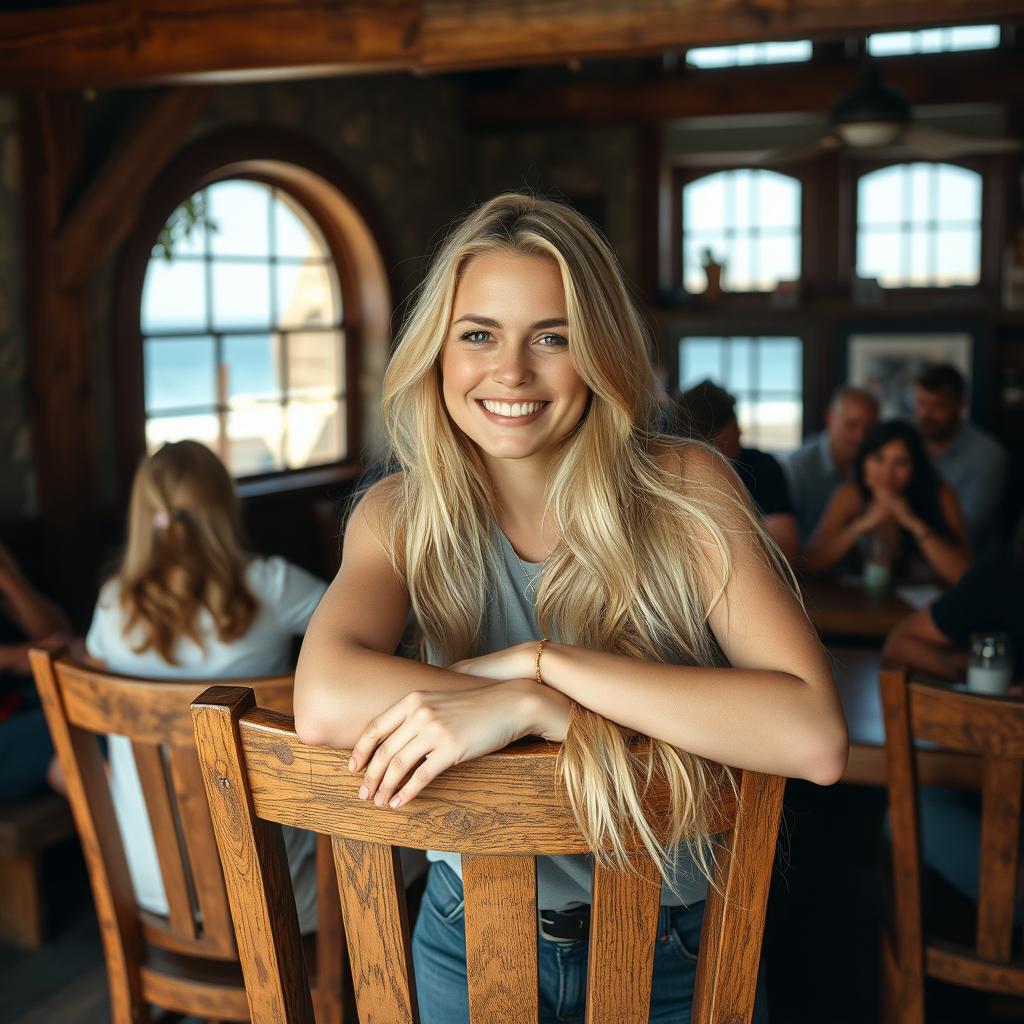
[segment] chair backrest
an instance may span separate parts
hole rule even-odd
[[[54,744],[66,778],[69,799],[86,858],[111,979],[111,997],[117,1020],[120,1000],[139,1001],[139,968],[147,942],[178,954],[233,961],[238,957],[221,868],[196,751],[189,709],[192,699],[209,686],[209,681],[168,682],[125,677],[74,663],[56,650],[33,649],[30,660]],[[155,842],[169,910],[166,919],[138,909],[115,816],[100,739],[105,734],[126,736],[131,742]],[[248,681],[261,705],[291,711],[292,676]]]
[[[885,729],[893,861],[895,949],[901,971],[920,980],[911,983],[922,988],[924,973],[958,984],[998,991],[1024,992],[1024,968],[1010,964],[1019,851],[1024,763],[1024,701],[983,695],[908,680],[903,666],[885,663],[880,674]],[[926,943],[922,913],[922,865],[914,742],[923,740],[951,750],[978,756],[982,761],[979,895],[975,947]]]
[[[557,747],[533,741],[448,769],[410,804],[391,811],[357,799],[360,778],[347,771],[348,752],[300,743],[290,717],[256,708],[252,692],[222,685],[207,691],[192,705],[197,743],[233,912],[252,1019],[257,1024],[307,1024],[313,1019],[303,966],[278,823],[310,828],[331,835],[360,1021],[364,1024],[418,1021],[401,871],[395,845],[461,852],[463,865],[470,1014],[474,1024],[538,1020],[536,856],[588,852],[556,777]],[[784,779],[744,771],[739,777],[739,796],[724,790],[717,804],[715,830],[723,833],[705,913],[692,1021],[742,1023],[751,1019],[770,876],[774,859]],[[594,869],[586,1020],[632,1022],[647,1021],[660,892],[654,866],[637,855],[634,873]],[[652,786],[651,807],[664,806],[665,792]]]

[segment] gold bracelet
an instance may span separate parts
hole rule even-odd
[[[541,674],[541,659],[545,645],[550,639],[548,636],[540,640],[536,653],[535,664],[535,677],[538,684],[544,685],[544,681]]]

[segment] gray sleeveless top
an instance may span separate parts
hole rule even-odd
[[[479,654],[491,653],[530,640],[540,640],[542,635],[537,624],[534,605],[535,586],[539,584],[543,563],[521,562],[503,534],[495,528],[493,535],[492,593],[485,614]],[[581,855],[537,857],[538,906],[542,909],[563,910],[575,905],[591,903],[592,857]],[[690,905],[706,898],[707,882],[694,865],[684,848],[679,848],[673,869],[674,891],[663,885],[661,902],[666,905]],[[428,851],[428,860],[445,862],[461,877],[461,856],[455,853]]]

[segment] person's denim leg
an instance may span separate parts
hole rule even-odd
[[[413,951],[421,1024],[469,1024],[465,953],[464,900],[461,879],[444,864],[433,864],[430,871],[413,940]],[[687,908],[661,908],[654,961],[650,1019],[651,1024],[684,1024],[690,1019],[704,903]],[[538,972],[541,1024],[577,1024],[583,1020],[588,956],[587,941],[555,942],[538,936]],[[759,977],[753,1024],[768,1024],[762,972]]]
[[[53,747],[43,711],[39,705],[35,703],[0,723],[0,800],[11,800],[20,798],[44,787],[47,768],[53,753]]]

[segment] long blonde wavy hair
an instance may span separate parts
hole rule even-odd
[[[203,608],[210,612],[218,639],[228,642],[246,633],[259,607],[245,580],[248,559],[242,547],[240,520],[233,484],[223,464],[211,450],[196,441],[168,443],[142,461],[134,478],[129,508],[128,540],[117,576],[126,637],[140,637],[133,648],[137,654],[153,648],[167,664],[177,665],[173,650],[179,638],[186,637],[203,647],[198,619]]]
[[[421,658],[442,665],[477,654],[491,580],[496,509],[493,487],[475,446],[453,425],[443,402],[439,362],[461,270],[477,255],[495,251],[552,256],[559,266],[566,299],[571,359],[592,394],[586,413],[563,443],[547,484],[546,511],[558,536],[536,587],[536,614],[542,633],[579,646],[648,660],[707,666],[726,664],[707,623],[711,606],[720,598],[730,571],[727,522],[757,536],[768,559],[778,564],[777,552],[746,503],[733,492],[706,485],[686,486],[686,443],[659,434],[649,342],[610,247],[587,220],[566,205],[531,196],[505,193],[483,204],[454,230],[437,254],[409,314],[384,379],[383,408],[396,474],[384,492],[384,543],[408,589],[419,630]],[[629,861],[625,837],[637,834],[667,881],[673,846],[685,842],[701,870],[710,877],[708,845],[712,795],[733,782],[729,770],[658,740],[633,750],[613,722],[574,704],[558,766],[575,818],[601,861],[625,868]],[[648,822],[643,809],[644,790],[659,777],[666,782],[671,801],[667,821]],[[719,579],[708,579],[709,564],[721,566]]]

